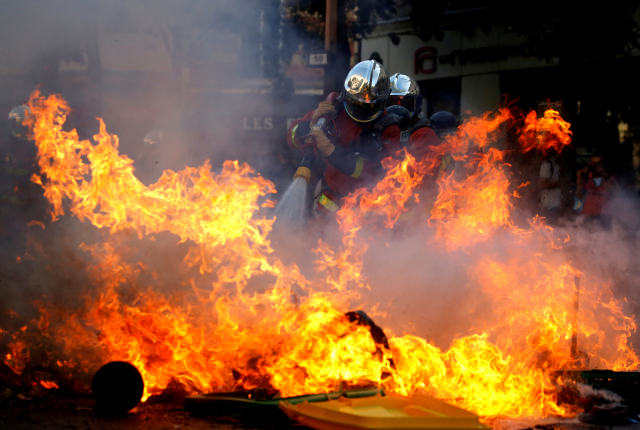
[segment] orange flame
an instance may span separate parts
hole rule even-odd
[[[48,381],[40,380],[39,382],[41,386],[42,386],[47,389],[59,389],[59,387],[56,383],[52,381]]]
[[[147,187],[135,178],[132,159],[118,154],[118,138],[108,134],[101,120],[95,145],[62,128],[70,107],[57,95],[44,99],[35,92],[29,103],[41,174],[33,176],[51,203],[53,220],[64,214],[63,200],[67,200],[72,214],[112,233],[106,242],[81,246],[93,259],[89,277],[98,293],[87,294],[82,311],[42,309],[38,330],[63,345],[66,356],[56,360],[59,366],[89,369],[110,360],[126,360],[138,367],[146,383],[145,399],[177,380],[189,393],[259,388],[286,396],[333,391],[344,381],[348,386],[382,384],[387,390],[405,394],[423,390],[488,418],[512,417],[574,416],[577,408],[557,403],[562,383],[551,371],[586,366],[570,349],[575,335],[581,352],[594,366],[625,370],[637,369],[640,364],[627,339],[636,328],[634,318],[626,316],[605,282],[577,271],[548,250],[561,247],[562,240],[539,218],[532,219],[529,230],[516,227],[512,221],[513,197],[503,152],[497,148],[505,128],[523,125],[516,135],[524,150],[548,147],[562,148],[570,142],[568,125],[553,113],[540,120],[530,115],[524,119],[511,108],[468,120],[457,132],[418,161],[405,152],[383,161],[387,174],[372,190],[362,189],[347,198],[337,217],[343,237],[338,249],[321,240],[315,250],[317,277],[307,280],[296,265],[286,265],[275,257],[268,238],[273,220],[258,216],[261,202],[273,206],[265,197],[274,185],[237,162],[226,162],[220,173],[212,173],[209,163],[179,172],[166,171],[157,183]],[[391,230],[419,199],[418,194],[426,176],[434,176],[444,155],[465,163],[465,177],[448,173],[437,180],[440,192],[430,213],[436,247],[483,255],[466,269],[487,298],[488,318],[470,334],[456,338],[445,351],[417,336],[389,337],[389,350],[375,344],[367,329],[350,322],[343,313],[367,286],[363,256],[376,239],[361,234],[379,223]],[[134,231],[139,238],[168,231],[191,246],[184,259],[187,266],[196,267],[213,285],[204,287],[191,278],[169,295],[147,287],[145,283],[162,277],[145,264],[131,261],[126,231]],[[28,360],[28,346],[17,334],[7,360],[15,371],[23,371]],[[489,246],[497,234],[511,252],[501,253]],[[576,275],[581,279],[579,312],[573,311],[577,296]]]
[[[29,346],[26,341],[20,338],[20,336],[24,331],[12,335],[13,340],[7,345],[12,352],[5,355],[4,364],[8,366],[14,373],[21,374],[27,366],[30,360]]]
[[[480,259],[473,268],[484,291],[490,297],[496,318],[477,328],[478,334],[455,340],[448,351],[444,352],[420,338],[409,336],[389,340],[396,367],[384,383],[387,388],[405,394],[418,390],[425,390],[486,417],[511,416],[516,417],[573,416],[576,412],[576,407],[558,404],[557,394],[562,384],[553,375],[553,370],[583,368],[588,365],[583,357],[591,357],[591,366],[629,370],[638,369],[640,362],[627,340],[636,327],[634,320],[624,315],[607,286],[597,281],[587,287],[583,282],[580,312],[572,312],[578,294],[573,278],[583,276],[566,264],[543,258],[544,246],[559,250],[569,238],[553,237],[553,229],[536,216],[530,222],[530,230],[517,228],[510,219],[517,191],[511,191],[503,152],[495,147],[505,128],[515,126],[522,118],[517,110],[506,108],[496,115],[486,114],[480,118],[472,118],[438,147],[433,147],[424,159],[417,161],[407,154],[401,160],[385,159],[386,176],[372,191],[360,190],[348,197],[344,206],[337,214],[344,235],[343,252],[351,253],[358,248],[355,235],[367,221],[366,213],[373,212],[386,215],[385,227],[391,228],[406,209],[405,204],[414,194],[423,178],[435,172],[441,159],[447,154],[465,162],[466,179],[458,180],[452,173],[438,179],[440,191],[431,211],[430,225],[435,228],[435,245],[449,250],[472,249],[474,245],[488,241],[501,231],[503,242],[516,245],[523,257],[501,264],[495,256]],[[569,126],[556,112],[548,111],[541,120],[530,113],[516,134],[523,152],[531,150],[534,144],[543,151],[552,147],[559,151],[571,142]],[[572,354],[570,341],[577,332],[580,351]],[[612,310],[601,299],[606,296],[616,304]],[[616,320],[615,325],[605,320],[612,317]],[[531,139],[530,130],[535,130],[535,139]],[[613,364],[608,357],[618,357]]]
[[[532,111],[525,117],[525,124],[518,139],[523,151],[527,152],[534,149],[538,149],[544,154],[548,153],[550,149],[554,149],[558,153],[571,143],[572,132],[569,130],[570,124],[562,119],[558,111],[550,109],[545,111],[543,118],[537,118],[536,113]]]

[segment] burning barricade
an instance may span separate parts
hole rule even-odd
[[[487,423],[499,418],[576,417],[586,406],[573,399],[581,396],[571,379],[557,375],[559,370],[610,369],[616,371],[635,371],[640,363],[628,340],[637,327],[604,280],[575,268],[560,251],[567,240],[536,217],[523,227],[511,218],[519,187],[510,181],[504,152],[495,145],[508,128],[513,129],[523,151],[552,145],[559,151],[570,142],[569,125],[549,110],[543,119],[521,114],[513,107],[465,121],[458,131],[418,160],[405,152],[382,161],[387,175],[374,187],[349,194],[336,215],[341,237],[338,243],[320,240],[315,249],[315,273],[307,274],[297,264],[280,261],[268,238],[274,220],[260,213],[272,206],[273,185],[244,164],[228,161],[215,173],[209,163],[177,172],[165,171],[159,181],[147,187],[135,177],[133,160],[118,153],[118,139],[101,123],[94,142],[79,140],[76,132],[62,129],[69,106],[58,96],[42,97],[36,92],[29,101],[40,172],[31,181],[41,185],[51,206],[52,222],[69,215],[106,232],[101,239],[81,245],[89,285],[78,310],[41,302],[39,317],[15,332],[2,332],[5,365],[16,375],[35,365],[28,351],[48,345],[48,365],[58,368],[61,375],[91,374],[107,361],[125,361],[137,367],[144,381],[143,402],[173,384],[188,394],[245,391],[262,392],[274,398],[336,392],[337,387],[373,387],[395,395],[427,394],[480,416]],[[388,233],[399,226],[410,207],[424,211],[420,187],[426,177],[433,177],[444,154],[463,163],[468,175],[444,175],[436,181],[439,189],[429,213],[425,249],[465,261],[455,270],[463,273],[489,311],[469,314],[470,326],[445,348],[415,334],[372,336],[372,327],[344,314],[365,303],[372,282],[367,280],[365,258],[369,249],[386,249]],[[181,262],[172,255],[159,263],[142,259],[178,241]],[[576,279],[580,279],[579,309],[576,305]],[[182,278],[172,289],[164,283]],[[377,307],[369,306],[370,315],[378,315]]]

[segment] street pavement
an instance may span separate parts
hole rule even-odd
[[[128,413],[120,416],[108,416],[94,411],[92,399],[58,399],[51,395],[44,398],[0,403],[0,429],[5,430],[178,430],[192,430],[215,429],[223,430],[240,429],[272,430],[279,429],[292,429],[301,430],[306,428],[286,421],[268,422],[262,421],[259,416],[252,416],[250,424],[231,417],[200,417],[183,411],[182,407],[167,405],[140,405]]]
[[[0,402],[0,429],[5,430],[179,430],[202,430],[207,429],[232,430],[309,430],[299,424],[283,420],[266,420],[255,413],[241,419],[237,417],[214,417],[200,416],[186,412],[178,405],[140,405],[128,413],[120,416],[109,416],[93,411],[93,399],[59,399],[52,395],[37,399]],[[541,421],[513,420],[500,420],[493,423],[493,429],[500,430],[588,430],[604,429],[627,430],[640,430],[640,423],[627,422],[620,425],[587,425],[576,420],[566,421],[559,421],[551,419]]]

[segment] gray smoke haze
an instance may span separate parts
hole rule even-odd
[[[3,90],[0,99],[4,121],[10,109],[24,101],[38,85],[44,94],[61,93],[75,111],[68,120],[68,127],[77,127],[81,137],[89,137],[97,131],[96,116],[104,118],[109,131],[121,137],[121,152],[135,159],[142,178],[147,183],[155,180],[164,168],[180,169],[187,165],[199,165],[207,158],[216,165],[227,159],[260,160],[272,156],[259,132],[247,138],[247,128],[257,130],[274,128],[273,120],[265,121],[265,117],[286,116],[307,107],[296,109],[293,88],[284,93],[291,99],[285,107],[280,106],[273,91],[283,79],[277,48],[280,42],[279,14],[265,13],[273,8],[273,2],[255,0],[246,2],[193,0],[189,1],[107,0],[59,0],[49,1],[30,0],[21,2],[3,2],[2,25],[0,29],[0,84]],[[153,130],[161,130],[161,150],[153,151],[143,147],[144,135]],[[277,51],[270,56],[272,45]]]
[[[227,159],[245,161],[274,182],[282,194],[296,167],[279,160],[278,144],[285,153],[284,118],[300,116],[315,106],[315,98],[285,100],[270,96],[276,77],[265,78],[260,59],[261,30],[273,32],[276,22],[261,22],[262,9],[259,1],[129,1],[3,1],[0,19],[0,121],[2,156],[31,143],[12,139],[6,119],[10,109],[22,103],[38,85],[45,94],[61,93],[74,110],[67,123],[87,139],[99,130],[94,117],[104,118],[108,131],[121,137],[120,153],[134,158],[137,175],[147,185],[156,181],[164,169],[180,170],[186,166],[198,166],[210,158],[215,171]],[[476,246],[472,252],[445,252],[429,243],[434,237],[424,218],[419,224],[398,226],[398,231],[363,231],[358,234],[369,245],[363,273],[372,289],[355,304],[387,314],[372,314],[378,325],[395,334],[414,333],[445,349],[453,338],[481,325],[493,311],[492,303],[466,269],[486,251],[505,258],[518,247],[498,236],[491,242]],[[12,330],[22,323],[6,315],[9,308],[27,319],[38,317],[32,302],[45,299],[60,305],[72,307],[81,305],[80,292],[91,288],[86,269],[92,258],[78,246],[107,240],[110,234],[68,215],[51,224],[41,189],[20,177],[24,203],[10,205],[3,199],[0,276],[0,328]],[[582,223],[579,219],[561,224],[557,234],[568,233],[572,239],[564,251],[558,251],[557,260],[575,261],[578,269],[608,279],[618,297],[628,297],[627,313],[640,314],[640,257],[637,247],[640,218],[636,199],[623,196],[616,203],[616,221],[610,232]],[[189,244],[176,245],[176,236],[159,234],[154,243],[129,237],[135,251],[126,256],[131,261],[143,261],[150,266],[142,275],[143,280],[162,292],[189,290],[188,279],[198,277],[197,270],[180,267]],[[278,257],[286,263],[296,263],[304,274],[312,278],[317,237],[281,234],[272,236]],[[329,224],[320,235],[336,247],[341,235]],[[259,281],[247,287],[248,291],[262,291],[266,285]],[[33,220],[43,222],[47,228],[26,224]],[[144,138],[152,131],[152,144],[144,145]],[[203,275],[198,282],[204,286],[210,279]],[[163,274],[158,280],[150,276],[153,271]],[[2,193],[12,192],[6,182]],[[266,120],[279,118],[279,126]]]
[[[63,304],[77,304],[79,291],[88,285],[86,266],[90,258],[78,245],[107,239],[108,233],[67,215],[52,224],[41,188],[28,180],[37,169],[33,164],[35,153],[33,142],[17,139],[7,118],[11,109],[22,104],[37,87],[44,95],[61,94],[72,109],[64,129],[76,128],[81,139],[89,139],[98,132],[97,116],[104,119],[108,132],[120,138],[120,152],[135,160],[136,175],[146,186],[158,180],[164,169],[181,170],[187,166],[199,166],[209,159],[215,172],[226,159],[246,162],[281,188],[287,186],[296,166],[290,163],[285,134],[287,119],[301,116],[317,103],[316,97],[298,96],[285,77],[278,50],[284,36],[280,34],[279,2],[256,0],[243,1],[171,0],[29,0],[17,2],[0,1],[0,146],[3,159],[0,186],[0,327],[9,328],[20,323],[5,317],[9,308],[27,319],[38,315],[31,302],[44,298]],[[129,257],[149,260],[152,266],[167,267],[183,260],[186,246],[175,246],[176,237],[157,237],[155,244],[137,243],[139,255]],[[160,289],[182,284],[195,274],[175,270],[156,284]],[[29,221],[45,223],[46,229],[34,224]]]
[[[559,249],[551,249],[546,242],[536,241],[520,243],[511,235],[496,231],[491,239],[465,249],[449,252],[444,251],[426,221],[406,225],[398,224],[395,232],[361,232],[361,237],[370,237],[370,247],[365,257],[364,274],[372,290],[364,293],[361,301],[366,309],[378,304],[376,322],[396,335],[412,333],[433,341],[441,348],[447,348],[453,338],[478,332],[493,321],[496,306],[502,305],[483,290],[478,280],[473,274],[473,268],[486,257],[499,262],[509,262],[513,257],[542,255],[555,266],[567,263],[584,274],[588,281],[602,282],[610,287],[617,299],[623,299],[622,310],[628,316],[640,314],[640,253],[638,247],[638,227],[640,220],[637,196],[623,192],[618,195],[612,204],[613,220],[611,228],[607,229],[596,223],[587,222],[582,216],[568,216],[560,220],[552,235],[559,240],[569,235],[570,240]],[[528,209],[516,207],[512,215],[516,218],[531,218],[534,214]],[[636,349],[640,342],[640,335],[636,331],[629,340]],[[513,284],[514,289],[521,287]]]

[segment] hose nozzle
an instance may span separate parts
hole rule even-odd
[[[294,180],[299,177],[304,178],[307,184],[310,182],[311,175],[311,171],[309,167],[304,166],[300,166],[297,170],[293,178]]]
[[[311,147],[307,147],[305,150],[304,156],[293,178],[301,177],[305,179],[308,185],[311,178],[311,168],[315,155],[314,149]]]

